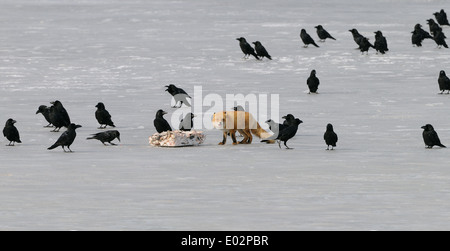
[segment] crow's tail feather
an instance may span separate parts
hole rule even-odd
[[[51,146],[47,149],[50,150],[51,150],[59,146],[58,144],[55,144]]]

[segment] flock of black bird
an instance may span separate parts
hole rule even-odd
[[[445,25],[450,26],[447,16],[444,10],[442,8],[441,11],[433,13],[437,21],[436,23],[433,19],[428,19],[427,23],[429,26],[430,32],[428,32],[423,29],[421,24],[416,24],[412,32],[411,41],[414,46],[421,47],[423,40],[428,39],[434,40],[439,48],[443,47],[448,48],[446,41],[445,42],[446,37],[442,30],[441,26]],[[370,48],[375,49],[379,53],[384,54],[389,51],[386,37],[384,37],[382,31],[375,31],[375,41],[373,44],[369,42],[369,38],[363,36],[357,29],[353,28],[348,31],[352,33],[353,38],[359,49],[362,53],[367,53]],[[258,41],[252,43],[255,44],[254,50],[244,37],[241,37],[236,39],[239,41],[240,47],[245,56],[243,57],[247,59],[251,55],[260,61],[264,57],[271,58],[264,46]],[[316,47],[320,47],[314,40],[311,35],[310,36],[304,28],[300,30],[300,37],[306,49],[310,44]],[[337,40],[321,25],[315,26],[317,35],[319,37],[319,41],[323,42],[327,39]]]
[[[51,150],[60,146],[66,153],[65,146],[71,152],[70,148],[76,137],[76,129],[83,126],[72,123],[68,113],[60,101],[55,100],[50,107],[43,105],[39,106],[36,114],[41,113],[48,123],[47,127],[54,127],[53,132],[58,132],[63,127],[67,128],[53,145],[46,149]],[[414,46],[421,47],[424,39],[433,39],[439,48],[448,46],[445,41],[446,37],[442,30],[441,26],[445,25],[450,26],[445,10],[441,9],[441,11],[433,13],[437,21],[431,19],[426,20],[429,27],[430,33],[422,29],[422,24],[416,24],[412,32],[411,41]],[[291,149],[286,144],[288,140],[295,136],[302,121],[291,114],[287,114],[284,118],[283,124],[279,124],[270,119],[266,123],[274,134],[270,137],[261,141],[278,140],[278,145],[283,142],[287,149]],[[375,49],[378,53],[384,54],[389,51],[386,39],[380,30],[375,32],[375,41],[372,45],[369,40],[353,28],[349,30],[358,48],[363,54],[371,48]],[[260,41],[251,42],[255,45],[255,49],[248,43],[244,37],[236,38],[246,60],[251,56],[260,61],[265,57],[272,61],[272,58]],[[19,132],[15,125],[16,121],[10,117],[6,122],[3,130],[3,134],[9,142],[8,146],[12,146],[16,143],[21,143]],[[432,125],[428,124],[421,127],[423,131],[423,139],[427,149],[436,146],[444,147]],[[191,106],[187,98],[191,98],[184,90],[172,84],[165,89],[175,98],[175,105],[171,108],[179,108],[184,104],[189,107]],[[115,127],[110,115],[103,103],[99,102],[96,106],[95,118],[100,125],[99,129],[104,129],[108,126]],[[120,133],[116,130],[108,130],[103,132],[95,133],[86,139],[97,139],[104,144],[116,145],[111,142],[116,139],[120,140]],[[172,131],[171,125],[162,117],[168,113],[160,109],[156,114],[154,121],[154,125],[157,132]],[[327,124],[323,138],[327,146],[327,150],[333,150],[338,140],[338,135],[334,132],[332,124]],[[440,95],[445,92],[450,93],[450,80],[446,75],[445,71],[441,69],[438,80]],[[317,93],[320,82],[316,75],[316,71],[312,70],[307,80],[307,85],[310,93]],[[194,114],[189,113],[180,121],[179,130],[190,131],[193,125]],[[321,25],[316,25],[316,33],[322,43],[327,39],[337,40]],[[314,47],[319,47],[305,29],[301,29],[300,37],[306,49],[311,43]],[[234,110],[243,110],[243,107],[235,107]]]
[[[71,122],[70,117],[67,111],[59,100],[51,102],[52,106],[41,105],[36,112],[36,114],[41,113],[45,119],[49,124],[44,127],[54,127],[53,132],[58,132],[62,127],[66,127],[68,129],[63,132],[54,144],[46,149],[51,150],[61,146],[65,153],[66,151],[65,146],[71,153],[72,151],[70,148],[76,137],[76,129],[82,127],[82,126]],[[103,103],[99,102],[95,107],[97,107],[95,114],[96,119],[100,125],[99,129],[104,129],[108,126],[115,127],[115,126],[111,119],[111,116]],[[3,130],[3,134],[10,142],[7,146],[14,146],[14,143],[21,143],[19,132],[14,125],[16,121],[10,118],[7,121]],[[112,145],[116,145],[110,141],[112,141],[117,138],[120,142],[120,133],[116,130],[110,130],[93,134],[88,139],[96,139],[100,141],[105,145],[105,141]]]
[[[430,32],[425,31],[420,24],[416,24],[412,32],[411,41],[414,47],[421,47],[424,39],[433,39],[439,48],[443,47],[448,48],[446,41],[446,37],[442,30],[442,26],[446,25],[450,26],[447,15],[443,9],[438,12],[433,13],[437,21],[436,23],[433,19],[426,20],[429,27]],[[374,44],[370,43],[368,38],[359,33],[357,29],[353,28],[348,31],[352,34],[354,40],[362,54],[367,53],[371,47],[378,53],[384,54],[389,51],[387,40],[379,30],[374,32],[375,36],[375,40]],[[298,119],[288,131],[284,124],[276,124],[272,119],[265,122],[269,124],[270,129],[274,128],[280,131],[273,136],[261,142],[266,142],[270,139],[277,139],[280,144],[282,140],[287,148],[286,142],[296,134],[299,124],[303,122]],[[255,42],[255,50],[249,45],[244,37],[237,38],[241,49],[244,54],[244,59],[248,59],[249,55],[253,55],[257,60],[261,60],[265,56],[271,59],[267,51],[259,41]],[[420,128],[424,129],[423,134],[424,142],[428,149],[434,146],[446,147],[440,143],[439,138],[432,125],[428,124]],[[327,145],[327,151],[331,145],[331,150],[335,147],[338,138],[336,133],[333,130],[333,124],[328,124],[324,135],[324,139]],[[309,94],[313,93],[317,93],[320,82],[316,75],[316,70],[312,70],[307,80],[307,85],[309,90]],[[446,91],[450,94],[450,80],[446,75],[445,71],[441,69],[438,79],[439,88],[442,94]],[[327,39],[337,40],[321,25],[315,26],[317,35],[322,43]],[[319,47],[311,36],[307,33],[305,29],[301,29],[300,37],[306,49],[310,44],[316,47]]]

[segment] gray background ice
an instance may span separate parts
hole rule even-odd
[[[15,118],[23,143],[13,147],[6,147],[7,139],[0,137],[0,229],[5,230],[450,230],[450,187],[449,154],[447,149],[425,149],[421,136],[421,126],[427,123],[433,124],[444,144],[450,144],[449,95],[438,95],[437,77],[440,70],[450,71],[449,49],[437,49],[434,41],[426,40],[421,48],[412,47],[410,39],[414,25],[419,22],[427,29],[426,20],[442,8],[450,10],[447,1],[390,1],[386,0],[302,1],[293,0],[259,1],[222,1],[200,0],[192,1],[140,0],[122,1],[0,0],[0,122]],[[200,147],[170,149],[151,147],[147,138],[155,132],[152,119],[159,108],[174,113],[164,86],[171,83],[179,85],[189,93],[201,85],[204,94],[280,94],[280,116],[290,112],[303,120],[296,137],[287,144],[295,150],[280,150],[277,145],[263,145],[256,137],[252,145],[218,146],[222,132],[205,129],[206,142]],[[34,114],[38,106],[57,99],[62,102],[75,122],[82,125],[71,148],[75,153],[67,154],[60,149],[46,150],[61,134],[50,132],[42,116]],[[88,135],[99,131],[94,115],[97,102],[104,102],[123,137],[118,147],[104,147],[100,142],[84,140]],[[376,55],[374,50],[363,56],[356,48],[350,33],[352,27],[374,41],[374,31],[381,30],[387,38],[390,50],[386,55]],[[260,40],[272,56],[272,61],[244,60],[235,37],[245,36],[248,41]],[[338,40],[319,43],[320,48],[304,48],[298,35],[303,27],[317,40],[314,26],[321,24]],[[327,151],[322,137],[327,123],[333,123],[339,139],[336,151]],[[314,68],[321,81],[318,95],[307,95],[306,79]]]

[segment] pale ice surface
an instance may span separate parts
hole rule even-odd
[[[437,49],[434,41],[426,40],[421,48],[414,48],[410,41],[413,26],[418,22],[428,31],[426,20],[442,8],[450,10],[448,1],[365,0],[321,1],[276,0],[221,1],[111,0],[0,0],[0,124],[10,118],[16,119],[23,143],[7,148],[7,139],[0,137],[0,230],[450,230],[450,154],[448,149],[424,149],[420,126],[429,123],[434,126],[444,144],[450,145],[450,95],[438,95],[437,78],[440,70],[450,71],[450,49]],[[158,108],[168,111],[167,120],[176,109],[170,107],[170,97],[163,87],[175,83],[191,94],[196,86],[201,86],[204,94],[280,94],[280,117],[290,112],[303,120],[296,137],[287,143],[293,150],[279,149],[277,145],[262,144],[256,136],[253,144],[232,146],[230,138],[225,146],[216,145],[222,140],[222,132],[215,130],[204,130],[207,140],[200,147],[160,148],[149,146],[148,137],[154,133],[153,120]],[[83,125],[72,147],[73,153],[64,153],[61,148],[46,150],[61,134],[50,131],[41,115],[35,115],[38,106],[57,99],[63,103],[75,123]],[[104,146],[98,141],[84,139],[99,130],[94,117],[95,104],[104,102],[121,134],[122,142],[117,146]],[[374,31],[381,30],[387,38],[390,51],[385,55],[378,55],[371,49],[367,57],[358,51],[350,33],[354,27],[374,42]],[[273,57],[272,61],[243,60],[236,38],[244,36],[250,43],[259,39]],[[317,41],[314,26],[321,24],[338,40],[319,43],[320,48],[304,48],[298,34],[303,27]],[[327,151],[322,137],[327,123],[332,123],[339,137],[337,150]],[[314,68],[321,83],[318,95],[307,95],[306,79]],[[450,34],[450,27],[444,27],[444,32]]]

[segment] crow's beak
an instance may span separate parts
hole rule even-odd
[[[427,127],[425,126],[420,127],[423,129],[424,129]]]
[[[36,110],[36,114],[40,113],[39,109],[37,112]]]
[[[83,126],[79,125],[74,126],[77,128],[81,128]]]
[[[15,124],[17,121],[16,120],[12,120],[12,124]]]
[[[163,116],[164,115],[168,113],[165,111],[162,112]]]

